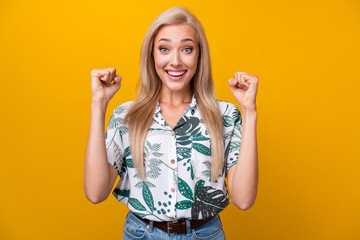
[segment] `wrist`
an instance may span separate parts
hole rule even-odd
[[[94,99],[93,97],[91,104],[91,109],[99,109],[99,108],[103,110],[106,110],[108,105],[108,102],[106,100],[100,99]]]
[[[96,104],[106,104],[107,105],[109,101],[105,100],[107,99],[102,98],[92,97],[92,105],[93,103]]]
[[[243,120],[248,119],[256,119],[257,117],[257,110],[255,109],[248,109],[244,108],[246,109],[241,109],[241,112]]]

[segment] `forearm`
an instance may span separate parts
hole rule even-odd
[[[108,197],[109,191],[110,176],[109,169],[106,152],[104,128],[106,108],[108,107],[106,102],[93,101],[91,105],[91,111],[90,128],[88,140],[86,149],[84,167],[84,189],[87,199],[93,203],[97,203],[103,201]]]
[[[240,207],[242,209],[246,209],[252,206],[255,201],[257,193],[258,181],[258,169],[257,138],[256,134],[257,114],[256,110],[242,111],[242,136],[239,155],[234,174],[232,181],[232,199],[235,205]]]

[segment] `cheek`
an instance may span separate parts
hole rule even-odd
[[[190,68],[195,69],[196,69],[198,60],[197,61],[197,57],[192,57],[188,59],[187,60],[187,64]]]
[[[154,58],[155,66],[158,68],[160,68],[164,66],[166,62],[165,58],[164,57],[159,55],[160,54],[154,54]]]

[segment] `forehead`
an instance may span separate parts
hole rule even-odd
[[[155,37],[155,43],[157,43],[161,38],[165,38],[170,40],[173,41],[179,41],[182,39],[191,38],[196,44],[198,40],[195,32],[192,27],[186,24],[180,24],[178,25],[166,25],[160,28],[158,32]]]

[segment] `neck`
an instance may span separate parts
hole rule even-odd
[[[163,103],[171,105],[179,105],[185,103],[189,103],[192,101],[192,97],[193,93],[192,93],[191,89],[187,89],[182,91],[170,91],[169,89],[163,88],[161,90],[159,101],[161,103]]]

